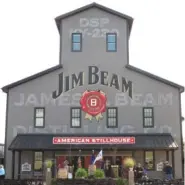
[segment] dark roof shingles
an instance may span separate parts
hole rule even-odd
[[[57,149],[62,148],[66,149],[71,147],[74,148],[79,148],[79,145],[71,145],[73,146],[67,145],[61,145],[59,144],[55,145],[52,143],[53,137],[72,136],[69,134],[60,134],[56,135],[50,134],[19,134],[14,139],[9,147],[10,150],[19,150],[24,149],[29,150],[34,149],[32,150],[45,149]],[[124,147],[124,148],[133,149],[139,148],[152,149],[175,149],[179,147],[170,134],[120,134],[114,135],[109,134],[109,137],[114,136],[128,136],[132,137],[133,135],[136,139],[136,144],[119,145],[118,144],[119,148]],[[81,148],[98,148],[101,146],[97,145],[93,145],[89,144],[90,145],[80,145]],[[95,135],[91,135],[80,134],[75,136],[83,137],[84,136],[89,137],[102,136],[106,136],[106,134]],[[102,147],[104,147],[111,148],[117,146],[115,145],[102,145]]]

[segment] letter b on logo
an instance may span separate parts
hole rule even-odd
[[[93,107],[97,106],[97,99],[91,99],[90,101],[90,105]]]

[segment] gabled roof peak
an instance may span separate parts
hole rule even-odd
[[[94,2],[90,4],[89,4],[74,10],[67,13],[61,15],[55,18],[55,19],[57,26],[57,27],[60,33],[60,26],[61,20],[74,15],[82,12],[87,10],[91,8],[97,8],[107,12],[111,14],[115,15],[124,19],[127,20],[129,27],[129,34],[130,34],[132,26],[133,20],[133,18],[120,12],[116,11],[105,6],[99,4],[95,2]]]

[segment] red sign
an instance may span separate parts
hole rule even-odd
[[[106,94],[101,91],[88,91],[88,90],[84,92],[80,100],[81,107],[82,109],[86,114],[86,118],[90,120],[93,118],[91,117],[96,117],[97,120],[101,119],[103,117],[102,114],[102,113],[106,111],[106,100],[107,100],[105,95]]]
[[[53,140],[53,144],[135,144],[135,137],[54,137]]]

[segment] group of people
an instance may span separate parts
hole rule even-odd
[[[135,181],[139,180],[140,179],[147,180],[148,178],[147,174],[147,170],[144,166],[143,168],[142,166],[139,162],[138,165],[134,167],[133,171],[134,169],[134,175]]]
[[[147,172],[147,168],[146,167],[142,167],[140,163],[138,163],[138,165],[134,167],[134,173],[135,181],[139,180],[140,179],[147,180],[148,178]],[[173,178],[173,169],[171,165],[170,165],[168,161],[167,161],[163,163],[163,170],[164,176],[164,180],[172,180]]]

